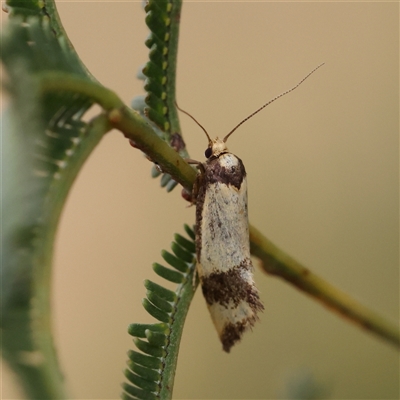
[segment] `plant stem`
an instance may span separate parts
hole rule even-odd
[[[160,166],[164,173],[169,173],[173,178],[190,192],[194,181],[196,177],[196,172],[182,157],[154,132],[153,128],[148,123],[140,114],[126,106],[118,96],[112,91],[95,82],[90,81],[69,73],[51,72],[38,74],[40,81],[40,87],[43,93],[50,91],[69,91],[87,96],[101,106],[104,110],[108,112],[108,118],[113,127],[119,130],[141,150],[155,163]]]
[[[173,149],[164,141],[158,137],[150,126],[139,114],[125,106],[117,110],[112,110],[109,115],[111,121],[114,127],[119,130],[128,138],[134,142],[135,146],[144,152],[155,164],[159,165],[164,173],[168,173],[179,183],[188,190],[191,191],[193,183],[196,177],[196,171]]]
[[[64,72],[58,72],[49,71],[36,74],[40,81],[40,86],[42,93],[56,91],[68,91],[81,94],[91,98],[102,107],[106,110],[109,110],[113,108],[118,108],[124,105],[121,99],[112,91],[106,88],[100,84],[72,73]]]
[[[267,273],[282,278],[321,302],[331,310],[336,312],[365,329],[370,331],[384,339],[396,347],[400,347],[400,334],[396,325],[388,321],[375,312],[362,305],[348,295],[314,274],[308,269],[286,254],[266,238],[255,227],[250,227],[251,252],[262,261],[262,268]]]

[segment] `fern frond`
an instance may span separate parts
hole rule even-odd
[[[160,276],[168,280],[179,284],[175,292],[161,286],[149,280],[144,281],[147,290],[146,297],[143,301],[144,308],[155,318],[161,322],[153,324],[131,324],[128,329],[128,333],[133,336],[135,345],[142,353],[130,350],[128,354],[128,368],[124,373],[129,382],[123,384],[124,392],[121,399],[171,399],[180,340],[187,311],[195,290],[193,277],[195,273],[194,241],[175,234],[175,241],[170,245],[174,254],[162,250],[162,257],[174,270],[163,266],[157,263],[153,264],[154,271]],[[194,231],[185,224],[185,228],[190,238],[194,237]],[[178,237],[181,243],[176,242]]]
[[[82,72],[83,72],[94,81],[96,80],[87,69],[74,50],[72,45],[65,31],[58,14],[54,0],[39,1],[37,0],[6,0],[4,10],[9,13],[9,17],[10,21],[16,20],[17,22],[21,20],[25,22],[33,16],[37,20],[46,20],[50,27],[52,33],[58,40],[65,53],[69,53],[69,63],[71,63],[74,57],[74,63],[79,64]],[[45,59],[49,58],[49,54],[45,54]]]
[[[16,16],[20,16],[26,18],[30,16],[43,17],[46,15],[45,10],[45,2],[40,3],[37,1],[32,0],[30,1],[22,2],[19,0],[7,0],[4,5],[4,11],[8,13],[10,18]]]
[[[175,87],[177,54],[181,0],[149,0],[145,7],[146,14],[146,23],[150,30],[150,34],[145,43],[149,50],[149,60],[137,78],[144,80],[144,87],[147,93],[147,97],[139,96],[133,100],[132,107],[143,114],[149,119],[158,135],[167,142],[184,158],[189,158],[182,136],[177,112],[175,104]],[[161,176],[161,186],[166,188],[167,192],[172,191],[177,184],[168,173]],[[157,177],[162,173],[153,168],[152,176]]]
[[[59,367],[53,344],[50,310],[51,265],[54,237],[60,214],[68,192],[81,166],[105,133],[111,128],[105,116],[100,115],[88,123],[81,118],[95,101],[89,96],[68,91],[43,90],[42,77],[49,73],[65,73],[95,85],[99,85],[88,72],[63,33],[53,2],[8,0],[10,20],[3,34],[1,58],[8,77],[6,84],[10,94],[11,104],[6,114],[8,123],[2,125],[3,188],[2,243],[2,266],[1,337],[2,355],[19,377],[28,398],[68,398],[63,385],[63,377]]]

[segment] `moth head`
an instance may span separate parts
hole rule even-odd
[[[179,107],[175,101],[175,104],[178,110],[179,110],[188,116],[203,130],[206,135],[208,139],[208,146],[206,150],[205,151],[205,157],[208,159],[213,156],[219,157],[218,156],[223,153],[227,151],[227,148],[225,143],[225,139],[221,139],[217,138],[213,140],[210,137],[208,133],[204,127],[190,114],[184,110]]]
[[[224,140],[217,137],[213,140],[209,140],[209,144],[207,149],[205,151],[205,157],[208,159],[213,156],[217,157],[221,154],[226,152],[228,150],[226,144]]]

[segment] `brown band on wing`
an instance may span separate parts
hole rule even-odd
[[[223,346],[223,350],[229,353],[232,346],[241,339],[241,337],[245,331],[247,326],[242,322],[238,322],[235,324],[229,323],[225,326],[222,334],[220,338]]]
[[[258,292],[254,285],[245,280],[242,272],[251,270],[252,267],[249,259],[245,259],[239,266],[236,266],[225,272],[215,272],[206,277],[201,277],[201,283],[203,294],[208,304],[210,305],[218,303],[226,307],[234,305],[236,307],[240,302],[245,301],[254,312],[262,311],[264,308],[259,298]]]
[[[231,348],[236,342],[240,341],[241,337],[243,336],[244,332],[253,326],[257,319],[255,315],[254,318],[246,319],[239,321],[234,324],[232,323],[228,323],[225,325],[220,338],[223,346],[223,350],[229,353]]]
[[[205,184],[212,184],[217,182],[225,184],[235,186],[239,190],[243,181],[246,176],[246,172],[243,163],[239,158],[235,156],[238,161],[238,165],[232,166],[228,168],[222,166],[218,158],[209,160],[207,163],[205,170]]]

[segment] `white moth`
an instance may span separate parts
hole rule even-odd
[[[203,130],[207,136],[209,144],[205,154],[207,160],[203,163],[192,160],[187,161],[197,164],[200,171],[195,184],[193,198],[196,204],[196,241],[197,271],[199,276],[203,294],[205,298],[214,324],[225,351],[229,352],[232,346],[241,339],[243,333],[252,328],[258,319],[258,312],[262,311],[264,307],[260,300],[258,291],[253,280],[253,268],[250,255],[247,196],[247,184],[246,173],[243,163],[239,158],[228,151],[226,142],[230,135],[243,123],[274,101],[295,89],[317,69],[324,64],[320,64],[294,87],[269,101],[242,121],[222,139],[217,138],[212,140],[205,129],[190,114],[181,110],[195,121]]]
[[[206,162],[200,165],[200,173],[197,180],[198,193],[196,199],[196,242],[197,268],[203,293],[207,303],[213,321],[225,351],[229,352],[231,348],[241,337],[245,331],[252,327],[258,318],[256,314],[264,309],[254,283],[250,253],[247,200],[247,185],[246,172],[242,162],[238,157],[228,152],[225,141],[217,138],[210,143],[207,153],[211,154]]]

